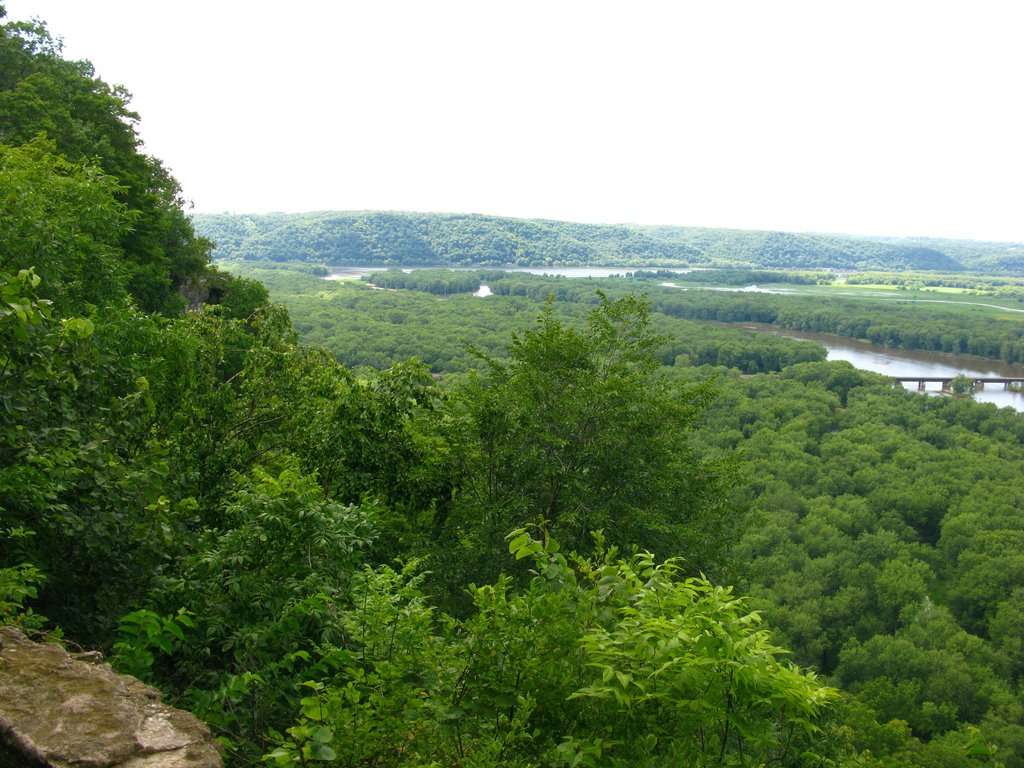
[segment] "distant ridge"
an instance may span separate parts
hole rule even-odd
[[[215,242],[217,260],[298,261],[329,265],[476,266],[720,266],[778,269],[977,271],[1024,274],[1024,244],[998,243],[922,238],[890,238],[670,226],[583,224],[540,219],[520,219],[474,214],[444,214],[376,211],[285,214],[194,214],[195,231]]]

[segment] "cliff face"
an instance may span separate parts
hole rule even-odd
[[[162,704],[159,692],[134,678],[117,674],[107,665],[74,658],[58,645],[32,643],[13,627],[0,627],[0,768],[219,768],[223,762],[206,726],[189,713]]]

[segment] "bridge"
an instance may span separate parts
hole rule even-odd
[[[975,389],[984,389],[986,384],[1002,384],[1004,389],[1024,389],[1024,377],[970,377],[974,381]],[[940,383],[942,391],[949,391],[951,382],[956,376],[929,377],[912,376],[908,377],[893,377],[895,381],[901,384],[917,382],[917,390],[925,390],[928,383]]]

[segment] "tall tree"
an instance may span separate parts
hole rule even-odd
[[[713,560],[721,540],[721,516],[728,476],[724,465],[698,461],[688,444],[688,433],[712,395],[708,385],[683,388],[659,376],[657,352],[665,340],[650,329],[648,301],[632,296],[612,301],[603,295],[582,329],[559,322],[549,301],[535,328],[513,338],[504,360],[480,353],[487,365],[486,373],[469,392],[467,400],[476,484],[471,493],[477,515],[500,527],[510,528],[543,517],[558,537],[574,548],[587,548],[591,530],[604,529],[612,544],[645,546],[661,553],[701,558],[703,565]]]
[[[209,259],[210,242],[196,236],[184,211],[180,187],[160,161],[146,154],[137,132],[138,115],[129,109],[130,94],[122,87],[109,85],[97,77],[90,62],[63,60],[61,40],[53,38],[41,22],[10,22],[0,25],[0,145],[22,146],[43,135],[52,143],[52,151],[73,164],[98,168],[103,174],[116,179],[115,198],[133,216],[131,226],[118,229],[115,239],[124,263],[124,282],[140,306],[149,311],[178,311],[184,306],[176,288],[204,273]],[[17,269],[33,266],[29,263],[17,263]],[[43,273],[44,285],[50,279]]]

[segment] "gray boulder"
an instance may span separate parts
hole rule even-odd
[[[58,645],[33,643],[14,627],[0,627],[0,768],[221,768],[222,762],[217,746],[206,726],[192,715],[161,703],[160,692],[132,677],[119,674],[96,658],[74,658]]]

